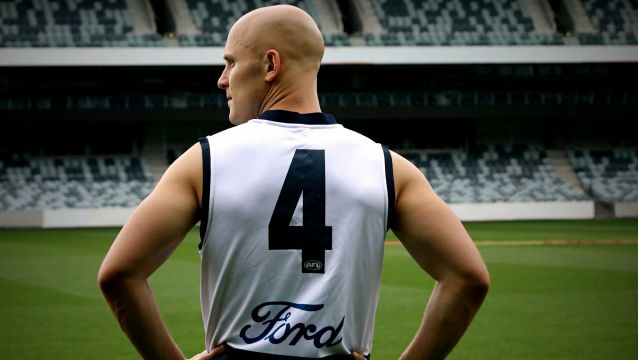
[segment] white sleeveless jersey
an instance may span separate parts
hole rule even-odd
[[[204,192],[201,228],[201,301],[207,350],[222,343],[237,349],[262,353],[315,358],[355,351],[370,355],[382,263],[385,232],[394,202],[394,190],[389,152],[369,139],[338,124],[327,114],[300,114],[284,111],[268,111],[256,119],[201,140],[204,157]]]

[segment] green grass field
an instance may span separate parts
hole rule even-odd
[[[626,240],[638,241],[638,220],[597,221],[466,223],[487,263],[492,277],[492,287],[484,306],[465,336],[451,355],[450,359],[638,359],[638,244],[617,244]],[[53,357],[76,359],[136,359],[137,355],[121,332],[101,296],[95,281],[99,265],[117,231],[113,229],[85,230],[0,230],[0,359],[39,359]],[[379,360],[396,359],[408,342],[418,325],[433,282],[418,269],[401,246],[387,246],[372,357]],[[175,339],[189,356],[203,349],[203,333],[198,294],[199,258],[196,248],[197,234],[192,232],[165,265],[151,279],[162,312]],[[542,241],[565,240],[565,245],[525,245],[527,241]]]

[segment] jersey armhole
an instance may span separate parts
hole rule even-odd
[[[395,189],[393,172],[392,159],[391,154],[389,149],[386,145],[382,145],[385,163],[385,173],[387,190],[388,202],[388,209],[387,224],[386,231],[395,226],[396,222],[395,195]]]
[[[199,251],[201,251],[203,246],[207,229],[209,213],[210,202],[211,168],[210,147],[208,139],[205,137],[201,137],[199,141],[202,150],[203,170],[202,205],[200,211],[200,230],[199,228],[200,240],[198,247]]]

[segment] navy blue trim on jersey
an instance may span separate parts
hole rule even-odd
[[[211,172],[210,153],[210,146],[207,138],[204,137],[199,139],[202,151],[203,167],[203,174],[202,203],[200,211],[200,241],[198,248],[201,252],[207,228],[209,211],[210,187]]]
[[[259,119],[261,119],[285,123],[312,125],[328,125],[337,124],[335,118],[330,114],[318,112],[316,113],[307,113],[303,114],[295,112],[283,110],[268,110],[259,115]]]
[[[395,192],[394,180],[393,171],[392,160],[389,148],[383,144],[383,150],[385,162],[385,168],[386,180],[388,199],[388,211],[387,230],[388,230],[396,225]]]
[[[314,359],[337,360],[352,360],[353,358],[351,354],[334,355],[320,358],[311,358],[292,356],[270,354],[247,351],[234,348],[224,344],[225,350],[220,356],[215,359],[220,360],[299,360]],[[370,354],[364,357],[370,360]]]

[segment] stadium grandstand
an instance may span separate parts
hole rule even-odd
[[[42,219],[47,212],[58,211],[61,217],[80,216],[90,210],[105,218],[112,209],[126,209],[127,215],[150,191],[168,165],[201,136],[228,128],[226,99],[215,83],[223,67],[221,54],[230,25],[244,13],[261,6],[285,3],[305,9],[319,24],[328,48],[318,82],[323,111],[334,114],[339,122],[401,152],[425,174],[439,195],[465,220],[612,217],[638,216],[638,138],[630,132],[638,103],[638,0],[236,0],[7,0],[0,3],[0,226],[97,226],[122,223],[122,217],[106,223],[85,221],[48,223]]]
[[[589,45],[638,44],[638,26],[636,18],[638,3],[634,0],[475,0],[345,0],[285,0],[115,0],[99,1],[77,0],[12,0],[0,2],[0,47],[82,47],[103,46],[110,47],[133,46],[151,47],[162,46],[223,46],[227,32],[234,21],[243,14],[257,7],[283,3],[300,7],[312,15],[321,27],[328,46],[365,45],[369,46],[504,45],[557,45],[572,44]]]

